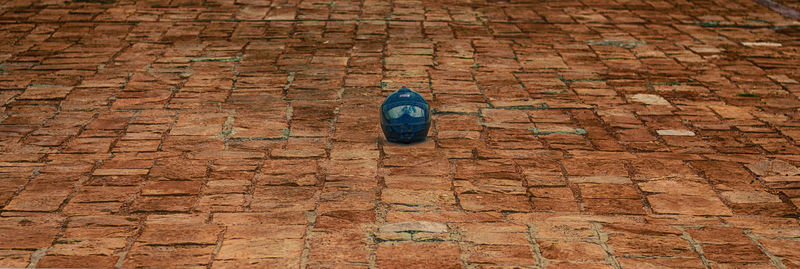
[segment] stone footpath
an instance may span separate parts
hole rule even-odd
[[[752,0],[377,1],[335,0],[0,0],[0,267],[363,268],[800,268],[800,82],[800,24]],[[422,93],[433,105],[433,125],[427,142],[410,146],[388,144],[380,133],[378,108],[384,96],[404,85]]]

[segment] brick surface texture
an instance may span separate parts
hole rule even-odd
[[[443,0],[0,0],[0,267],[209,268],[800,268],[800,24],[753,0],[684,1],[680,0],[447,1]],[[384,98],[403,85],[417,91],[432,104],[432,128],[425,142],[405,146],[386,142],[380,130],[379,107]],[[780,0],[790,8],[800,8],[794,0]]]

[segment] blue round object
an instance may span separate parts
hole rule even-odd
[[[430,109],[428,104],[424,98],[418,93],[405,87],[401,88],[388,96],[381,106],[381,126],[387,140],[391,142],[402,143],[411,143],[425,140],[430,126]]]

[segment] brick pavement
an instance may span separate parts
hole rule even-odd
[[[800,25],[750,0],[714,1],[645,0],[637,1],[432,1],[72,0],[0,0],[0,242],[0,267],[36,267],[365,268],[800,268],[800,147],[800,69]],[[423,93],[435,111],[429,141],[409,147],[386,143],[379,131],[377,112],[383,96],[404,85]]]

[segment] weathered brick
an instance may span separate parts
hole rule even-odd
[[[207,265],[211,259],[211,255],[215,247],[212,245],[189,245],[159,246],[149,246],[138,244],[134,244],[123,262],[123,266],[128,267],[199,267]]]
[[[543,241],[538,242],[541,253],[544,258],[558,260],[581,261],[602,261],[606,259],[607,255],[600,245],[586,242],[554,241]]]
[[[458,268],[461,266],[459,261],[460,251],[457,245],[452,243],[425,243],[407,242],[409,243],[385,244],[379,245],[377,251],[377,261],[380,266],[392,267],[404,264],[411,266],[434,266],[438,268]]]
[[[113,256],[49,256],[42,257],[37,264],[38,267],[47,268],[73,268],[84,267],[88,265],[99,267],[113,267],[116,263],[119,257]]]
[[[761,268],[774,265],[762,248],[790,269],[800,264],[791,238],[800,236],[797,220],[800,184],[797,114],[800,77],[792,64],[798,53],[790,18],[776,16],[772,9],[748,2],[706,3],[650,1],[643,4],[572,3],[397,1],[342,2],[174,1],[167,6],[132,0],[38,6],[11,0],[0,13],[0,207],[0,233],[9,239],[0,244],[0,266],[196,267],[323,268],[410,267],[430,268],[497,267],[608,268],[612,267]],[[407,145],[387,142],[380,129],[379,105],[389,93],[403,85],[417,91],[430,103],[432,123],[426,142]],[[775,0],[793,9],[787,0]]]
[[[202,186],[204,182],[194,181],[158,181],[150,184],[144,185],[141,189],[141,195],[195,195],[199,193]]]

